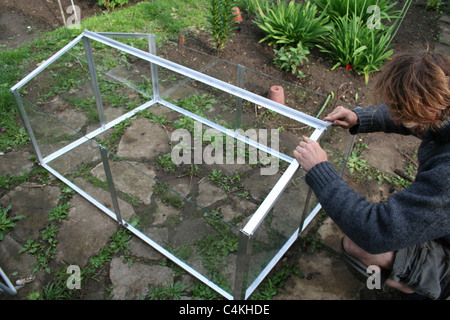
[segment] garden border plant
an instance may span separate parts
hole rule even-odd
[[[276,3],[265,2],[263,6],[258,5],[258,1],[252,2],[252,6],[257,6],[255,24],[267,34],[260,42],[268,41],[268,46],[287,46],[285,52],[295,47],[300,43],[307,48],[318,47],[323,52],[327,54],[334,63],[332,70],[339,66],[346,67],[364,75],[366,84],[368,83],[370,74],[380,69],[384,63],[393,53],[390,46],[413,0],[407,0],[400,11],[393,9],[397,2],[392,3],[386,0],[309,0],[296,4],[294,0],[287,2],[277,0]],[[290,61],[288,69],[294,69],[296,65],[294,61]],[[389,25],[384,22],[388,21]]]
[[[343,0],[341,4],[346,1],[346,10],[344,16],[342,10],[336,11],[332,11],[333,31],[324,37],[324,42],[318,46],[321,50],[329,55],[332,60],[336,62],[332,69],[341,66],[352,69],[358,73],[364,74],[366,83],[369,83],[369,75],[373,72],[379,70],[387,59],[394,53],[390,46],[413,0],[407,0],[404,5],[401,11],[390,11],[392,6],[385,3],[387,1],[382,1],[379,14],[380,21],[373,25],[373,16],[368,16],[365,9],[369,7],[370,0],[364,0],[363,5],[359,6],[355,5],[351,6],[351,3],[362,3],[355,0]],[[384,20],[395,20],[390,26],[384,25]],[[331,2],[335,0],[327,0],[327,9]]]

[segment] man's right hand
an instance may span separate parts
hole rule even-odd
[[[334,126],[339,126],[345,129],[348,129],[358,124],[359,123],[359,119],[356,113],[341,106],[336,107],[331,113],[326,116],[323,120],[332,122]]]

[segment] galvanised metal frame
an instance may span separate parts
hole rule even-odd
[[[5,281],[6,285],[5,285],[0,281],[0,294],[4,292],[5,292],[11,295],[16,295],[17,293],[17,291],[15,287],[10,281],[6,274],[4,272],[0,266],[0,280],[3,280]]]
[[[34,70],[10,89],[15,99],[22,119],[31,141],[40,164],[50,172],[94,205],[148,244],[197,278],[228,299],[247,299],[307,226],[321,208],[320,203],[308,214],[310,192],[309,188],[304,211],[301,218],[298,222],[298,227],[288,240],[251,284],[246,288],[246,281],[253,238],[256,231],[273,207],[300,167],[299,163],[293,158],[270,148],[234,131],[226,128],[175,105],[163,99],[160,94],[158,76],[158,66],[162,67],[230,94],[236,97],[236,127],[240,126],[241,109],[243,100],[248,101],[311,127],[315,129],[310,138],[317,141],[331,124],[242,89],[244,69],[241,65],[238,69],[238,87],[167,60],[156,55],[155,39],[153,35],[145,34],[111,33],[97,33],[86,30]],[[290,163],[286,170],[248,222],[240,231],[235,280],[233,296],[224,290],[158,244],[134,227],[128,224],[122,219],[115,192],[113,178],[109,169],[107,150],[100,146],[99,147],[113,203],[113,211],[97,201],[50,166],[49,162],[70,151],[78,146],[111,128],[137,113],[150,107],[158,103],[250,145]],[[21,88],[73,47],[81,41],[83,41],[101,126],[96,130],[82,137],[66,146],[47,156],[43,157],[24,108],[19,90]],[[150,62],[153,88],[153,98],[135,109],[109,122],[105,120],[95,65],[91,49],[90,40],[97,41],[113,48]],[[149,52],[143,51],[112,39],[114,37],[129,37],[148,38],[149,44]]]

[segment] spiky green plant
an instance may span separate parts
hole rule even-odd
[[[210,35],[215,48],[218,51],[222,50],[225,46],[229,39],[232,31],[236,29],[235,21],[233,21],[234,16],[232,8],[233,8],[233,0],[210,0],[209,3],[208,12],[207,19],[209,30]]]
[[[380,15],[381,19],[386,19],[390,21],[399,17],[401,10],[394,9],[397,3],[393,1],[387,0],[359,0],[355,1],[343,0],[313,0],[321,10],[327,10],[328,14],[334,19],[334,18],[346,16],[348,7],[350,15],[357,14],[366,23],[372,13],[368,8],[375,5],[379,8]]]
[[[268,41],[268,45],[287,45],[295,47],[300,42],[309,49],[332,29],[325,11],[319,14],[317,6],[309,1],[297,4],[292,0],[288,3],[278,0],[276,3],[265,3],[264,7],[259,6],[255,23],[261,29],[267,34],[260,42]]]
[[[381,68],[385,60],[389,58],[394,52],[390,47],[392,41],[395,36],[412,1],[407,0],[400,14],[392,25],[381,28],[370,28],[367,24],[356,11],[351,12],[350,3],[359,1],[357,0],[347,0],[347,10],[345,15],[334,18],[332,30],[324,39],[324,45],[318,45],[321,50],[329,55],[336,63],[333,68],[340,66],[353,69],[356,72],[364,74],[366,83],[369,81],[369,74]]]
[[[1,207],[0,208],[0,241],[3,240],[3,235],[12,228],[16,226],[15,220],[16,221],[25,218],[25,216],[22,216],[8,217],[8,213],[12,207],[12,205],[10,205],[5,208]]]

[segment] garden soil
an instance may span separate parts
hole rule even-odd
[[[265,36],[252,22],[252,17],[243,13],[244,22],[240,23],[223,52],[216,53],[210,43],[207,34],[201,31],[184,34],[185,46],[207,53],[260,72],[326,95],[332,91],[339,94],[339,100],[348,105],[368,106],[374,104],[371,89],[378,75],[373,73],[367,86],[363,76],[343,67],[332,70],[333,64],[321,53],[314,50],[308,57],[309,61],[303,71],[306,77],[298,79],[275,68],[273,64],[273,48],[258,42]],[[294,243],[273,271],[277,271],[285,262],[294,265],[303,276],[293,275],[276,292],[274,299],[285,300],[335,300],[400,299],[399,295],[393,291],[381,292],[370,290],[350,274],[340,256],[339,247],[342,231],[328,218],[322,219],[311,224],[306,233],[310,239],[318,239],[325,245],[318,248],[314,241],[306,241],[306,235]],[[62,190],[54,186],[26,183],[18,186],[11,192],[2,192],[1,205],[14,204],[12,214],[26,213],[29,223],[20,223],[0,244],[0,265],[13,281],[33,275],[15,297],[2,295],[0,299],[25,299],[31,291],[41,291],[53,278],[42,270],[33,274],[34,258],[26,254],[17,254],[28,239],[36,239],[45,224],[46,212],[57,203]],[[120,256],[112,260],[109,268],[104,268],[79,295],[81,299],[111,299],[110,286],[114,286],[113,299],[138,299],[140,295],[148,294],[148,283],[156,286],[173,277],[171,269],[147,261],[162,261],[161,255],[133,237],[130,245],[135,255],[139,257],[131,267],[123,263]],[[74,207],[71,213],[71,220],[61,228],[58,251],[55,260],[63,263],[76,262],[82,265],[106,243],[108,236],[117,229],[117,225],[82,198],[77,196],[73,201]],[[0,9],[0,45],[4,48],[13,48],[26,43],[46,32],[64,25],[57,0],[3,0]],[[420,141],[415,138],[374,133],[356,137],[369,147],[363,152],[367,163],[384,173],[397,174],[415,161],[415,154]],[[395,54],[411,50],[436,49],[438,29],[438,14],[427,10],[422,6],[412,5],[394,42]],[[28,159],[33,153],[30,147],[23,150],[9,150],[0,156],[0,175],[18,175],[23,170],[28,171],[34,164]],[[374,202],[382,201],[400,189],[391,185],[373,180],[362,184],[346,171],[343,177],[358,192]],[[81,8],[82,18],[96,14],[102,14],[95,0],[78,1],[74,2]],[[103,230],[92,230],[91,225],[103,225]],[[68,8],[70,0],[62,0],[62,8]],[[80,227],[89,234],[76,234]],[[142,283],[146,283],[146,288],[142,289]],[[192,280],[182,279],[187,283]]]

